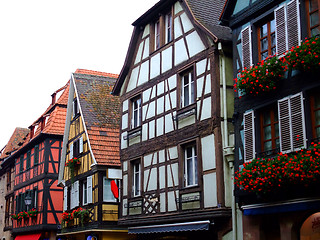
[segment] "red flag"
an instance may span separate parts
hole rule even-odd
[[[119,197],[119,190],[117,185],[115,181],[113,180],[111,180],[111,190],[114,196],[114,197],[118,199]]]

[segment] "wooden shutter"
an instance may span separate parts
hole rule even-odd
[[[70,205],[70,209],[73,209],[75,206],[75,188],[73,183],[71,186],[71,190]]]
[[[286,31],[287,31],[286,27],[287,25],[286,10],[286,6],[285,4],[274,10],[276,11],[274,11],[276,30],[276,51],[278,55],[281,55],[285,53],[287,49],[287,36]]]
[[[75,181],[77,182],[74,182],[74,191],[75,203],[74,201],[75,207],[79,206],[80,199],[79,192],[79,181]]]
[[[255,138],[254,119],[254,111],[251,111],[244,114],[244,160],[247,161],[248,161],[252,160],[255,156]]]
[[[288,40],[287,46],[287,50],[289,50],[293,47],[300,45],[300,23],[299,4],[298,0],[293,0],[287,4],[287,42]]]
[[[242,50],[242,68],[247,68],[251,67],[252,63],[252,59],[251,34],[251,27],[249,26],[245,28],[241,31]]]
[[[278,110],[279,122],[280,142],[280,149],[282,153],[286,153],[291,151],[292,150],[291,135],[291,130],[290,111],[290,107],[289,96],[278,101]]]
[[[83,151],[83,136],[81,136],[79,140],[79,153],[82,153]]]
[[[298,93],[298,94],[291,96],[290,99],[291,118],[292,138],[293,151],[296,151],[306,147],[306,136],[304,114],[303,97],[302,93]]]
[[[64,191],[63,206],[63,210],[66,211],[68,206],[68,187],[64,187]]]
[[[74,158],[73,157],[73,143],[74,142],[70,143],[69,148],[70,151],[69,158],[70,159]]]
[[[93,194],[92,189],[92,176],[88,176],[87,179],[87,203],[92,203],[93,201],[93,199],[92,192]]]

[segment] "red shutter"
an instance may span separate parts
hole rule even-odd
[[[280,149],[282,153],[286,153],[292,151],[291,134],[290,112],[290,107],[289,98],[287,97],[278,101],[279,121],[280,142]]]
[[[255,140],[254,133],[255,135],[254,126],[254,111],[251,111],[244,114],[244,159],[245,161],[249,161],[253,159],[255,156]]]
[[[287,31],[286,27],[287,23],[286,14],[286,9],[285,5],[283,5],[274,10],[276,29],[276,51],[278,55],[281,55],[285,53],[287,49],[287,37],[286,31]]]
[[[306,140],[305,125],[304,116],[303,97],[301,92],[297,94],[290,97],[291,118],[292,137],[293,149],[295,151],[299,150],[306,147]]]
[[[286,50],[290,50],[293,47],[300,45],[300,29],[299,4],[297,0],[293,0],[287,4],[287,37],[288,45],[287,43],[288,49]]]
[[[251,43],[251,29],[249,25],[248,27],[244,28],[241,33],[242,49],[242,68],[247,68],[251,67],[252,63]]]

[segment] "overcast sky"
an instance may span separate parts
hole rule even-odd
[[[58,89],[66,84],[72,72],[79,68],[119,74],[123,65],[133,29],[131,24],[159,0],[57,0],[53,1],[45,0],[16,0],[12,1],[0,0],[0,130],[0,150],[5,146],[16,127],[28,127],[44,112],[51,102],[51,94]]]

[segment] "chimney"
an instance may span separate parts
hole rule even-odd
[[[51,95],[52,97],[52,101],[51,105],[54,105],[56,102],[56,92]]]

